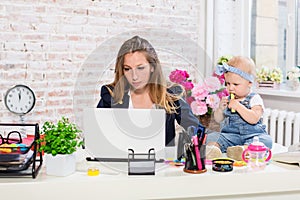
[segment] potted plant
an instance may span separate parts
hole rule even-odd
[[[275,88],[275,89],[279,88],[279,86],[283,79],[283,74],[281,69],[277,67],[271,69],[265,66],[261,67],[263,68],[257,69],[257,83],[259,88]]]
[[[292,69],[287,72],[287,85],[293,90],[297,90],[299,88],[300,84],[300,68],[298,67],[293,67]]]
[[[76,161],[74,153],[77,149],[83,145],[83,141],[80,134],[81,132],[74,123],[69,122],[69,119],[63,116],[56,124],[47,120],[43,125],[42,130],[42,137],[37,142],[41,144],[40,151],[45,153],[46,159],[46,172],[48,175],[65,176],[69,175],[75,172],[76,165]]]

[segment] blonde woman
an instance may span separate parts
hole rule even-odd
[[[168,87],[164,76],[163,75],[161,65],[155,50],[151,44],[146,40],[138,36],[134,36],[134,37],[124,42],[120,49],[116,60],[114,81],[107,85],[101,86],[101,98],[97,106],[99,108],[136,108],[154,109],[158,108],[165,109],[166,113],[166,146],[174,146],[175,130],[175,121],[186,129],[192,125],[197,127],[199,125],[199,121],[192,113],[189,106],[182,97],[183,89],[179,86]]]

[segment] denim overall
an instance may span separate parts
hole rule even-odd
[[[215,132],[208,135],[207,142],[216,142],[220,145],[222,153],[227,151],[227,147],[232,146],[248,144],[252,143],[253,137],[258,135],[259,141],[264,143],[268,148],[272,149],[272,139],[270,135],[268,135],[265,129],[265,125],[262,124],[262,118],[255,124],[250,124],[243,119],[237,112],[231,112],[231,109],[226,108],[224,111],[225,118],[221,123],[221,133]],[[250,100],[256,93],[249,93],[243,101],[239,102],[242,104],[250,110]]]

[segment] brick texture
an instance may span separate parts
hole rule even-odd
[[[182,56],[163,49],[163,45],[177,45],[176,48],[181,48],[173,38],[172,33],[179,34],[191,41],[197,42],[199,34],[199,13],[201,2],[194,0],[188,1],[150,0],[62,0],[0,0],[0,80],[0,122],[19,122],[20,118],[6,109],[4,102],[5,92],[16,84],[24,84],[29,86],[35,93],[37,99],[34,109],[24,117],[25,122],[34,122],[42,123],[47,120],[55,121],[63,115],[77,121],[80,126],[82,109],[87,106],[95,107],[99,99],[99,93],[100,85],[113,79],[113,71],[114,57],[121,43],[112,43],[106,48],[107,52],[101,52],[103,44],[126,33],[122,39],[132,37],[131,32],[137,33],[141,32],[146,36],[155,38],[154,46],[159,46],[158,52],[167,73],[176,68],[186,68],[191,69],[195,68],[193,59],[187,61]],[[93,52],[99,52],[99,60],[93,68],[91,63],[85,63],[93,60]],[[182,49],[182,53],[197,56],[191,48]],[[161,38],[154,36],[153,29],[160,30]]]

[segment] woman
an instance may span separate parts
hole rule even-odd
[[[191,125],[195,126],[199,126],[199,121],[192,113],[188,104],[181,98],[183,91],[182,87],[178,86],[167,87],[165,78],[164,78],[160,62],[154,49],[148,41],[135,35],[134,37],[124,42],[119,51],[118,54],[115,67],[115,77],[113,82],[107,85],[102,86],[101,91],[101,98],[97,106],[99,108],[142,108],[146,109],[157,108],[163,108],[166,112],[166,146],[174,146],[175,130],[175,120],[185,129]]]

